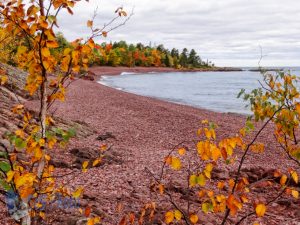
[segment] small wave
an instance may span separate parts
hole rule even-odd
[[[138,73],[130,72],[123,72],[119,75],[123,76],[121,75],[133,75]]]
[[[102,80],[96,82],[105,86],[109,86],[107,82],[105,82]]]
[[[99,80],[96,82],[105,86],[110,86],[108,80],[109,80],[109,76],[101,76],[100,80]]]

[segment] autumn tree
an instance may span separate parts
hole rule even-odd
[[[78,1],[68,0],[43,0],[35,1],[9,0],[0,2],[0,17],[1,23],[0,32],[3,43],[13,44],[16,49],[13,53],[13,60],[18,67],[28,72],[25,89],[31,96],[36,95],[39,99],[40,104],[35,116],[21,104],[16,105],[12,110],[15,115],[23,118],[22,126],[7,136],[14,148],[13,152],[8,151],[7,146],[0,144],[3,151],[0,156],[0,193],[5,195],[13,193],[13,198],[15,209],[9,213],[15,221],[24,225],[39,224],[46,216],[38,200],[42,195],[50,202],[58,193],[75,198],[81,197],[83,189],[79,187],[75,190],[59,185],[56,181],[56,170],[50,162],[51,158],[50,153],[55,146],[63,146],[74,134],[74,130],[66,130],[55,126],[55,119],[49,114],[49,110],[55,101],[64,101],[67,84],[83,71],[88,69],[89,58],[95,46],[93,38],[104,36],[119,26],[124,25],[130,17],[126,18],[127,14],[121,7],[116,10],[116,14],[112,21],[124,17],[125,21],[114,27],[105,26],[101,28],[94,28],[94,20],[87,21],[87,25],[91,30],[91,36],[85,40],[80,38],[68,44],[61,34],[56,35],[53,30],[59,23],[57,17],[63,9],[73,15],[72,9]],[[9,79],[5,70],[1,68],[0,73],[1,86]],[[94,224],[99,222],[100,218],[88,218],[88,224]],[[83,172],[87,167],[89,162],[83,162]],[[9,62],[9,58],[5,58],[1,61]],[[99,163],[98,158],[93,164]],[[37,122],[32,118],[37,117]],[[5,51],[1,50],[1,55]]]
[[[218,138],[218,125],[203,119],[202,125],[197,132],[198,139],[189,141],[184,141],[175,146],[165,158],[161,171],[157,174],[147,170],[153,179],[151,190],[157,193],[158,199],[170,202],[170,208],[165,213],[165,223],[170,224],[182,223],[190,225],[199,223],[200,218],[204,219],[208,213],[214,216],[214,224],[242,224],[245,220],[247,224],[261,224],[258,222],[270,209],[272,204],[282,199],[291,201],[292,197],[297,201],[299,194],[300,149],[299,142],[300,110],[300,93],[297,84],[300,78],[287,72],[279,72],[275,75],[267,72],[263,74],[263,81],[259,83],[261,87],[248,93],[242,90],[239,96],[248,101],[253,114],[245,121],[245,125],[233,135],[226,137]],[[263,175],[255,180],[248,178],[252,176],[244,173],[245,161],[251,153],[256,154],[263,154],[268,143],[260,142],[260,136],[268,128],[273,130],[274,140],[278,147],[271,150],[280,155],[285,155],[285,161],[282,161],[282,169],[276,168],[269,171],[267,175]],[[213,174],[226,168],[230,170],[231,177],[225,177],[221,180],[213,179]],[[174,192],[171,185],[174,180],[182,184]],[[170,173],[170,169],[176,172],[176,177]],[[255,191],[257,187],[264,189],[260,192]],[[267,191],[271,193],[270,198],[266,196]]]

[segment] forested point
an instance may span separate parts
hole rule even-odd
[[[116,66],[137,67],[166,67],[179,69],[184,68],[192,69],[195,68],[210,68],[216,66],[212,62],[207,60],[205,61],[201,59],[197,52],[193,49],[189,50],[185,47],[181,52],[179,49],[173,48],[171,50],[165,47],[161,44],[152,46],[152,44],[146,45],[140,43],[134,44],[130,44],[125,41],[121,41],[117,42],[111,43],[103,42],[99,44],[97,42],[89,59],[89,66],[111,66],[118,67]],[[63,33],[59,32],[56,36],[59,46],[58,50],[62,52],[67,48],[71,48],[71,43],[64,37]]]

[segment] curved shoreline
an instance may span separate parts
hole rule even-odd
[[[139,96],[149,97],[155,99],[180,105],[193,107],[202,110],[207,110],[218,113],[223,113],[235,115],[248,116],[250,115],[250,112],[242,109],[227,109],[223,110],[222,108],[214,108],[209,105],[204,105],[194,104],[191,102],[185,100],[187,99],[182,99],[178,100],[172,96],[167,96],[163,97],[159,95],[151,94],[140,93],[132,90],[121,85],[113,85],[109,80],[116,76],[129,75],[138,79],[139,75],[154,75],[158,74],[158,76],[162,76],[163,74],[167,75],[169,73],[173,74],[178,73],[191,73],[189,74],[197,73],[197,71],[189,72],[191,71],[184,71],[184,72],[176,70],[174,72],[170,71],[166,72],[163,70],[154,71],[149,68],[145,68],[145,70],[139,71],[133,70],[129,72],[123,72],[118,69],[118,74],[104,74],[106,75],[95,74],[96,78],[95,81],[100,84],[123,92],[135,94]],[[109,71],[112,68],[108,68],[108,73]],[[179,97],[181,96],[176,96]]]
[[[151,72],[157,73],[178,72],[226,72],[241,71],[243,70],[239,68],[223,67],[208,68],[190,69],[178,69],[163,67],[119,67],[99,66],[94,66],[96,67],[91,67],[89,70],[98,76],[105,75],[119,75],[123,72],[134,73],[140,74],[141,73],[153,73]]]
[[[99,168],[92,168],[86,173],[80,174],[72,180],[72,185],[84,187],[89,196],[96,196],[93,207],[102,210],[107,216],[107,220],[103,220],[104,224],[118,224],[118,213],[114,211],[118,202],[123,203],[126,210],[137,212],[143,203],[148,202],[149,190],[149,176],[145,171],[145,167],[154,172],[160,171],[164,158],[175,145],[185,140],[197,140],[196,130],[201,126],[201,120],[207,119],[219,125],[216,132],[218,139],[235,135],[244,124],[246,117],[242,116],[216,112],[168,102],[121,91],[105,86],[93,81],[78,79],[69,87],[65,103],[55,103],[56,116],[75,121],[81,121],[97,132],[84,139],[73,139],[67,149],[80,148],[98,149],[101,144],[113,145],[113,152],[121,157],[122,161],[104,165]],[[275,151],[275,143],[272,139],[271,129],[266,129],[258,140],[267,143],[265,154],[250,154],[245,161],[245,168],[263,168],[267,170],[273,168],[283,168],[282,162],[286,158]],[[115,138],[101,143],[96,136],[110,132]],[[66,152],[57,156],[67,159],[70,153]],[[38,102],[29,102],[29,104],[38,104]],[[229,168],[221,168],[227,170]]]

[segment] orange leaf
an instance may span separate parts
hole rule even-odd
[[[190,216],[190,221],[194,224],[196,224],[197,223],[199,218],[198,217],[197,215],[193,214],[191,215]]]
[[[178,151],[179,155],[183,155],[181,156],[185,155],[186,151],[185,148],[182,148],[178,149]]]
[[[93,21],[89,20],[87,22],[87,27],[90,27],[90,29],[93,25]]]
[[[173,211],[168,211],[165,215],[165,221],[168,225],[169,224],[173,222],[175,216]]]
[[[85,209],[84,215],[87,217],[89,217],[91,213],[91,207],[89,206],[88,205]]]
[[[124,216],[123,217],[119,223],[119,225],[127,225],[127,216],[126,215]]]
[[[133,225],[135,220],[135,214],[134,213],[130,213],[129,216],[129,220],[130,224],[132,224]]]
[[[103,37],[107,37],[107,32],[105,31],[103,31],[102,34]]]
[[[281,180],[280,178],[280,183],[282,186],[285,185],[285,184],[287,180],[287,176],[286,175],[282,175]]]

